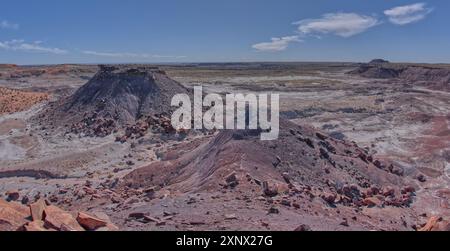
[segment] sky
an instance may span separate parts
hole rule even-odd
[[[0,3],[0,63],[29,64],[86,63],[155,63],[178,62],[244,62],[267,61],[314,61],[365,62],[375,58],[382,58],[395,62],[450,63],[450,1],[436,0],[414,1],[404,0],[259,0],[67,0],[5,0]]]

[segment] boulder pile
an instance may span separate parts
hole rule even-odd
[[[119,230],[117,226],[114,225],[106,214],[99,212],[88,213],[86,212],[79,212],[75,214],[66,211],[56,206],[52,205],[46,200],[40,199],[35,202],[28,205],[24,205],[13,201],[8,202],[4,200],[0,199],[0,231],[115,231]]]

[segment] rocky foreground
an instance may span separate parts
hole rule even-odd
[[[117,231],[118,227],[111,223],[110,219],[105,213],[97,212],[90,214],[83,212],[73,213],[65,211],[58,207],[53,205],[47,200],[43,199],[39,199],[34,202],[27,205],[13,201],[18,198],[19,194],[17,191],[7,192],[8,199],[11,201],[9,202],[0,199],[0,231],[87,231]]]

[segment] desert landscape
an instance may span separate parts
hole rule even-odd
[[[0,65],[0,230],[17,231],[129,231],[226,230],[299,231],[450,231],[450,65],[438,64],[393,63],[378,59],[368,63],[296,62],[284,63],[200,63],[170,64],[50,65],[34,66]],[[183,93],[191,95],[194,86],[202,86],[205,93],[280,93],[280,135],[276,141],[260,141],[260,130],[177,130],[172,127],[170,117],[174,109],[170,104],[173,95]]]

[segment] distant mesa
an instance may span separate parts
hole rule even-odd
[[[450,66],[442,64],[420,64],[398,63],[389,63],[388,61],[381,59],[374,59],[369,63],[359,64],[357,68],[347,73],[356,75],[367,78],[382,79],[399,79],[404,81],[407,83],[417,85],[422,85],[432,89],[438,90],[449,91],[450,89]]]
[[[0,64],[0,69],[4,69],[15,68],[18,66],[14,64]]]
[[[389,61],[382,59],[374,59],[370,61],[369,64],[383,64],[390,63]]]

